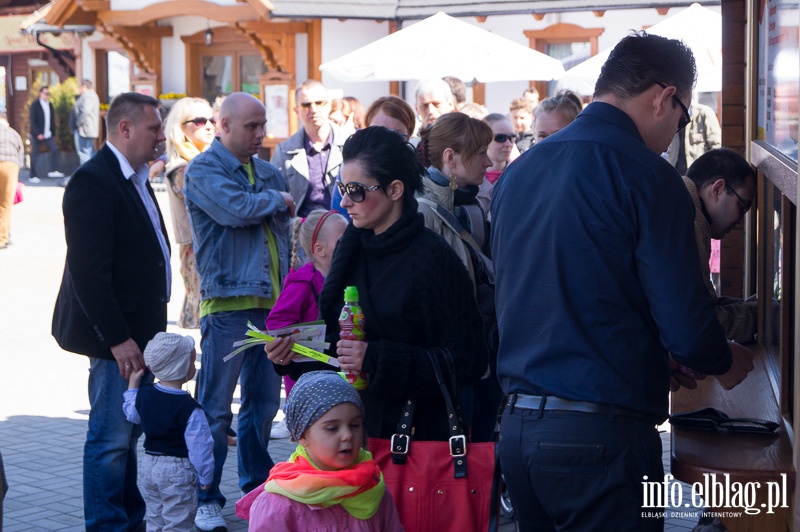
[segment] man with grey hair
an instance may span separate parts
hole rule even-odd
[[[323,84],[316,80],[310,79],[301,84],[296,91],[296,105],[294,109],[303,124],[296,133],[277,146],[270,162],[276,166],[284,175],[298,210],[298,216],[304,217],[315,208],[330,209],[333,184],[336,180],[342,160],[341,150],[346,138],[339,126],[330,121],[329,116],[331,108],[327,90]]]
[[[425,125],[432,124],[439,117],[444,114],[452,112],[456,110],[454,98],[449,85],[443,79],[428,79],[420,81],[415,90],[415,105],[421,125]]]

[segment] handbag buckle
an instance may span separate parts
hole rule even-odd
[[[463,434],[449,437],[450,453],[452,457],[461,457],[466,455],[466,438]]]
[[[391,454],[400,454],[404,455],[408,454],[410,439],[409,435],[403,434],[393,434],[391,438]]]

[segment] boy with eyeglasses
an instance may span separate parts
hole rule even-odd
[[[722,148],[709,151],[699,157],[689,168],[683,180],[695,203],[694,225],[703,281],[715,301],[715,312],[727,338],[740,343],[751,342],[757,329],[757,301],[749,301],[728,297],[718,297],[711,276],[709,262],[711,255],[711,238],[720,240],[739,224],[751,207],[756,196],[756,174],[746,159],[731,149]]]

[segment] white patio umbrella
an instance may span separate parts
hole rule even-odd
[[[332,74],[344,81],[367,80],[409,80],[455,76],[467,82],[474,80],[481,82],[525,80],[548,80],[557,79],[565,72],[559,60],[440,12],[334,60],[322,64],[319,69]]]
[[[721,15],[696,3],[685,10],[646,29],[648,33],[674,39],[680,39],[690,47],[694,53],[698,74],[696,90],[700,92],[716,92],[721,90],[722,66],[721,37]],[[592,94],[602,66],[613,48],[609,48],[568,70],[558,81],[559,88],[574,90],[582,94]]]

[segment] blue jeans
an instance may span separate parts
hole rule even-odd
[[[233,350],[232,343],[246,338],[248,320],[258,327],[263,327],[269,311],[261,309],[246,310],[214,313],[201,318],[201,368],[198,374],[198,399],[207,417],[214,442],[214,454],[215,464],[213,481],[207,491],[198,490],[199,505],[217,502],[223,507],[226,501],[219,488],[223,468],[228,452],[227,431],[232,421],[231,403],[238,379],[241,383],[241,401],[237,429],[237,443],[239,486],[244,492],[249,492],[265,481],[274,463],[269,454],[268,447],[271,423],[280,405],[280,378],[267,358],[262,346],[254,346],[225,363],[222,359]]]
[[[137,487],[137,444],[142,428],[127,421],[122,410],[123,394],[129,383],[120,375],[117,361],[90,357],[89,398],[91,407],[86,441],[84,449],[84,503],[85,525],[87,531],[127,531],[135,528],[144,520],[146,505]],[[147,374],[143,383],[152,382],[152,374]]]
[[[83,137],[76,131],[74,133],[74,140],[76,152],[78,155],[80,164],[82,165],[88,161],[95,153],[94,145],[95,139]]]
[[[654,424],[628,417],[573,412],[528,410],[506,407],[501,424],[500,461],[520,530],[524,532],[603,530],[647,532],[663,532],[664,518],[648,518],[643,512],[658,513],[663,508],[643,508],[643,477],[660,482],[664,479],[660,438]]]

